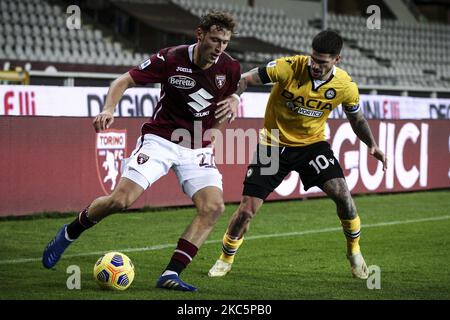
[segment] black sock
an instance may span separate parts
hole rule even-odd
[[[88,217],[88,207],[87,207],[79,213],[79,214],[67,227],[67,233],[70,239],[74,240],[78,238],[81,234],[81,233],[90,228],[97,223],[93,221],[91,221]]]
[[[165,270],[173,271],[177,273],[178,274],[180,274],[186,267],[184,264],[177,260],[173,259],[171,259],[171,260],[167,266]]]

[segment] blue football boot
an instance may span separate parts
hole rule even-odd
[[[158,280],[156,286],[158,288],[162,288],[171,290],[184,291],[188,291],[192,292],[197,291],[197,288],[190,285],[182,281],[177,274],[169,274],[171,275],[161,276]]]
[[[61,257],[62,254],[73,241],[67,240],[65,236],[67,225],[64,225],[58,232],[56,236],[49,242],[45,249],[43,253],[42,262],[45,268],[49,269],[55,266]]]

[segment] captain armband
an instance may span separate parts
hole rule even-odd
[[[357,105],[349,106],[343,106],[345,114],[346,113],[357,113],[360,109],[360,108],[359,104],[355,104]]]
[[[258,73],[261,80],[263,84],[271,83],[272,82],[267,72],[267,70],[265,66],[263,67],[259,67],[258,69]]]

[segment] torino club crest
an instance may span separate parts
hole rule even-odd
[[[121,163],[126,154],[126,130],[108,130],[97,134],[96,143],[96,157],[97,171],[100,183],[105,194],[109,194],[115,187],[119,179]]]
[[[217,86],[219,90],[220,89],[225,85],[226,81],[226,75],[222,74],[219,74],[215,76],[215,80],[216,86]]]

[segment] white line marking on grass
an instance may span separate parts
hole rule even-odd
[[[124,253],[129,252],[151,251],[171,248],[175,248],[177,244],[163,244],[159,245],[137,248],[115,249],[102,251],[63,255],[62,259],[74,257],[97,256],[110,251],[119,251]],[[338,231],[342,231],[342,227],[335,227],[333,228],[327,228],[294,232],[248,236],[245,237],[246,241],[267,238],[298,236]],[[445,220],[450,219],[450,214],[445,216],[441,216],[418,219],[404,220],[377,223],[365,225],[363,223],[362,228],[370,228],[414,223],[436,221]],[[15,264],[31,262],[41,261],[41,258],[21,258],[23,259],[0,260],[0,265],[11,264]],[[209,240],[204,243],[206,244],[221,243],[223,240]]]

